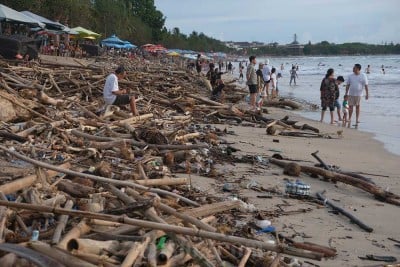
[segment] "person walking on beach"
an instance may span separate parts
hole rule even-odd
[[[257,89],[259,93],[262,91],[264,85],[263,78],[262,70],[264,65],[263,63],[259,63],[259,67],[257,71],[256,70],[257,78]]]
[[[342,121],[341,110],[341,104],[339,103],[340,91],[340,87],[339,87],[344,81],[344,80],[343,76],[338,76],[336,79],[336,84],[338,85],[338,89],[336,93],[335,102],[334,107],[337,109],[338,121]]]
[[[290,87],[292,84],[292,80],[294,83],[295,86],[296,84],[296,78],[298,78],[297,71],[296,72],[296,68],[293,64],[291,71],[290,69]]]
[[[277,83],[276,68],[272,68],[271,71],[270,79],[271,87],[271,98],[275,98],[277,94],[276,92],[277,88]]]
[[[321,112],[321,118],[320,122],[323,122],[325,112],[329,106],[331,122],[331,124],[334,124],[334,107],[336,95],[338,90],[338,86],[334,77],[334,69],[330,68],[331,69],[328,69],[324,79],[322,80],[320,88],[320,95],[322,111]]]
[[[270,80],[271,70],[269,66],[269,61],[267,58],[266,60],[262,70],[263,78],[264,82],[264,86],[263,90],[266,92],[266,96],[268,99],[269,95],[269,88]]]
[[[233,74],[233,65],[230,61],[228,64],[228,72],[232,74]]]
[[[115,73],[109,74],[106,80],[103,91],[103,97],[106,105],[112,105],[121,106],[125,105],[130,104],[131,111],[134,116],[138,116],[139,114],[136,107],[135,97],[128,94],[126,90],[120,90],[119,87],[118,80],[122,79],[126,76],[126,72],[124,66],[119,66],[115,71]]]
[[[354,106],[356,107],[356,127],[360,122],[359,118],[360,116],[360,110],[361,98],[363,95],[363,89],[365,88],[366,93],[365,98],[367,101],[369,96],[368,91],[368,81],[367,76],[363,73],[361,73],[361,64],[355,64],[353,68],[353,73],[348,76],[346,88],[346,93],[349,97],[348,102],[349,106],[349,110],[348,127],[350,127]]]
[[[202,55],[198,54],[197,57],[195,64],[196,66],[196,70],[198,74],[199,75],[200,75],[202,68],[201,58],[200,60],[201,56]]]
[[[251,110],[255,110],[256,108],[256,98],[258,90],[257,89],[257,77],[255,67],[256,61],[256,57],[253,55],[249,57],[250,64],[248,65],[246,75],[247,80],[247,84],[249,88],[250,98],[250,102]]]
[[[239,69],[239,79],[242,83],[243,82],[244,76],[243,75],[243,71],[244,67],[242,66],[240,66]]]

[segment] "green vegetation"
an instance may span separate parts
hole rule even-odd
[[[154,0],[2,0],[3,4],[20,11],[27,10],[53,20],[56,20],[71,27],[81,26],[102,34],[104,38],[116,33],[120,38],[128,40],[137,45],[148,43],[162,44],[167,47],[200,51],[211,51],[234,52],[235,50],[228,48],[220,41],[195,31],[188,35],[182,34],[178,28],[166,29],[165,24],[166,17],[154,6]],[[335,44],[324,41],[316,44],[307,43],[301,50],[288,49],[276,43],[272,45],[245,49],[235,52],[244,55],[254,54],[259,55],[275,55],[279,56],[292,55],[331,55],[386,54],[400,54],[400,44],[387,44],[377,45],[358,43]]]
[[[3,4],[19,11],[27,10],[52,20],[55,20],[71,27],[81,26],[102,34],[104,38],[116,33],[122,39],[128,40],[137,45],[148,43],[162,44],[169,48],[189,49],[199,51],[220,51],[229,52],[230,50],[220,41],[209,37],[202,33],[193,32],[188,36],[179,32],[179,28],[175,28],[171,30],[166,29],[165,24],[166,19],[162,12],[156,9],[154,4],[154,0],[2,0]]]
[[[310,44],[305,45],[303,51],[305,55],[355,55],[359,54],[363,55],[384,54],[400,54],[400,44],[393,45],[395,44],[391,43],[392,44],[377,45],[360,43],[356,42],[352,43],[336,44],[325,41],[315,44]]]
[[[303,49],[296,50],[288,49],[284,46],[280,46],[276,44],[267,46],[259,47],[256,49],[247,49],[246,54],[265,55],[285,56],[290,55],[367,55],[390,54],[400,54],[400,44],[392,44],[394,43],[378,45],[360,43],[356,42],[352,43],[336,44],[324,41],[319,43],[313,44],[309,43],[305,45]]]

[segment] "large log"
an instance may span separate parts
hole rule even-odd
[[[287,108],[288,107],[295,110],[300,109],[301,109],[301,105],[300,104],[290,100],[267,100],[263,102],[263,104],[264,106],[277,107]]]
[[[68,180],[61,180],[57,185],[58,190],[60,190],[68,194],[73,197],[80,198],[85,198],[89,196],[89,194],[91,194],[95,192],[95,188],[87,186],[72,182]]]
[[[386,191],[376,185],[370,183],[366,181],[359,179],[346,175],[315,167],[308,166],[304,165],[300,165],[301,171],[305,173],[324,177],[326,179],[336,182],[340,182],[354,186],[374,195],[378,200],[384,201],[395,205],[400,206],[400,196],[396,194]],[[277,159],[271,158],[268,160],[272,163],[282,167],[286,167],[286,165],[290,163]],[[297,164],[292,162],[291,164]]]

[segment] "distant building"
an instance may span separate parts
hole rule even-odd
[[[301,45],[297,40],[297,34],[294,34],[294,41],[291,43],[286,45],[285,47],[290,55],[303,55],[303,53],[304,45]]]
[[[253,41],[254,42],[239,42],[227,41],[229,42],[225,42],[225,45],[230,48],[235,48],[233,49],[239,50],[251,48],[256,48],[260,47],[265,46],[265,43]]]

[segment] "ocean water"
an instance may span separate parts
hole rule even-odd
[[[362,65],[362,71],[365,72],[365,68],[370,64],[370,74],[367,74],[369,82],[369,99],[362,98],[359,130],[373,133],[376,139],[382,142],[387,150],[395,154],[400,155],[400,55],[389,55],[385,56],[333,56],[327,57],[323,56],[301,57],[269,57],[270,65],[277,68],[277,72],[281,72],[283,76],[279,81],[279,87],[280,95],[292,98],[301,99],[318,106],[318,110],[305,110],[297,112],[302,116],[316,120],[320,120],[320,94],[319,90],[320,84],[328,68],[334,68],[336,76],[343,75],[346,81],[348,75],[352,73],[352,69],[354,64],[358,63]],[[297,86],[289,86],[290,76],[289,72],[293,63],[299,66]],[[340,103],[342,103],[345,92],[345,83],[340,86]],[[329,123],[329,111],[325,115],[324,122]],[[266,58],[258,58],[256,62],[264,62]],[[385,74],[382,73],[382,65],[384,66]],[[355,112],[352,119],[353,123],[355,122]],[[280,71],[282,63],[285,69]],[[337,115],[335,110],[335,117],[337,120]]]

